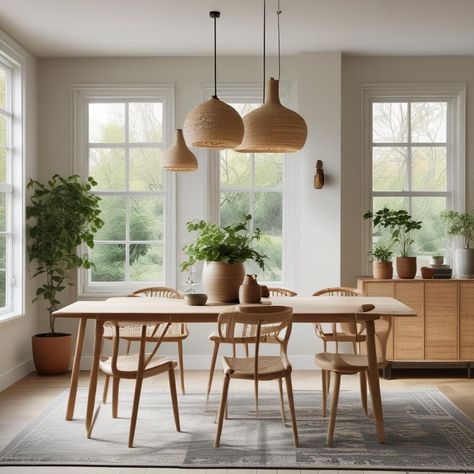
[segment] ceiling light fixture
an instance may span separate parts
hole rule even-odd
[[[217,96],[217,71],[216,48],[216,21],[220,16],[220,11],[211,11],[210,16],[214,21],[214,94],[212,98],[202,103],[196,107],[188,114],[184,123],[184,135],[187,143],[195,147],[222,149],[234,148],[241,143],[244,131],[243,120],[234,108],[222,101]]]
[[[196,157],[187,146],[183,136],[183,133],[181,129],[177,129],[175,143],[164,152],[162,159],[162,168],[169,171],[197,171],[198,165]]]
[[[267,84],[267,91],[265,95],[265,40],[266,0],[263,1],[263,105],[257,109],[248,113],[243,117],[244,127],[244,136],[241,144],[235,150],[239,152],[268,153],[289,153],[298,151],[304,146],[307,136],[307,126],[303,118],[297,113],[285,107],[280,103],[279,94],[279,85],[281,66],[280,41],[280,0],[278,0],[277,12],[278,26],[278,79],[270,78]]]

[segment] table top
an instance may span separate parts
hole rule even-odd
[[[193,323],[216,322],[218,314],[237,305],[211,303],[201,306],[187,306],[182,299],[169,299],[157,297],[121,297],[111,298],[105,301],[78,301],[54,312],[54,317],[98,319],[129,321],[156,321],[187,322]],[[274,297],[263,300],[263,304],[279,305],[293,307],[293,322],[338,322],[353,321],[354,314],[358,314],[357,318],[361,321],[378,319],[379,316],[388,315],[404,317],[416,316],[416,312],[412,309],[394,298],[388,297],[344,297],[336,296],[302,297]],[[376,307],[370,312],[361,314],[363,304],[372,304]]]

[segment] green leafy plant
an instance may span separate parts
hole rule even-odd
[[[378,242],[368,254],[373,260],[386,263],[391,262],[393,256],[393,252],[391,249],[393,244],[387,244],[382,242]]]
[[[28,249],[30,262],[35,260],[37,264],[36,272],[33,277],[44,273],[47,281],[37,289],[34,301],[41,297],[49,303],[50,331],[54,336],[54,319],[52,314],[60,303],[56,295],[65,289],[65,284],[73,285],[67,280],[68,272],[76,268],[91,268],[91,263],[86,255],[80,257],[77,253],[77,247],[84,243],[92,249],[94,243],[93,238],[98,229],[103,226],[103,222],[100,218],[99,197],[93,194],[90,189],[97,184],[90,176],[85,183],[81,181],[79,176],[75,175],[64,178],[56,174],[45,184],[38,181],[30,180],[26,188],[31,191],[30,205],[26,209],[26,217],[29,222],[28,229],[29,244]]]
[[[470,249],[470,242],[474,240],[474,211],[466,213],[462,213],[451,210],[441,212],[442,219],[449,225],[447,231],[449,236],[461,236],[463,240],[464,249]]]
[[[391,210],[385,207],[375,213],[368,211],[363,215],[364,219],[373,219],[373,224],[375,228],[380,226],[389,230],[391,235],[392,242],[398,245],[401,257],[408,257],[409,255],[411,245],[414,241],[411,236],[412,231],[421,229],[422,225],[422,221],[416,221],[404,210]]]
[[[180,266],[181,271],[189,270],[197,261],[217,261],[231,263],[254,260],[263,271],[265,266],[266,255],[260,253],[254,249],[253,244],[261,238],[261,231],[257,228],[252,232],[248,231],[252,215],[245,215],[242,221],[238,223],[223,227],[203,221],[194,221],[186,223],[187,232],[198,232],[198,237],[194,242],[183,247],[183,251],[190,257],[184,262]]]

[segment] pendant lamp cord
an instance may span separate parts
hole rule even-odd
[[[266,70],[266,0],[263,0],[263,101],[261,102],[265,103],[265,92]]]
[[[282,12],[280,8],[280,0],[278,0],[277,9],[277,27],[278,47],[278,80],[280,80],[281,68],[281,63],[280,42],[280,16]]]
[[[214,97],[218,98],[217,97],[217,59],[216,61],[217,53],[216,49],[217,47],[217,27],[216,29],[217,16],[213,16],[214,24]]]

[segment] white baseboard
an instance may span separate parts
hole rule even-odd
[[[0,391],[4,390],[24,377],[31,373],[35,370],[34,364],[32,360],[29,360],[24,362],[1,374],[0,375]]]

